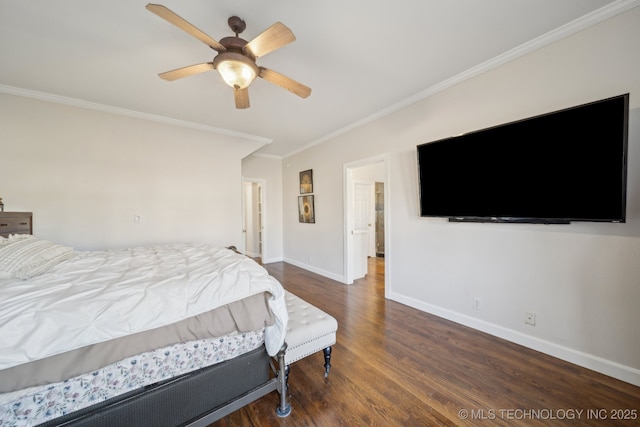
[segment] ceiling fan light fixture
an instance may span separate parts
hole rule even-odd
[[[233,52],[222,52],[215,57],[213,63],[214,67],[219,73],[228,85],[235,89],[246,89],[258,75],[259,71],[254,61],[247,57],[239,53]]]
[[[159,74],[162,79],[170,81],[216,69],[226,83],[234,89],[234,96],[236,108],[240,109],[249,108],[248,86],[258,77],[287,90],[303,98],[307,98],[311,92],[310,88],[294,80],[267,68],[256,66],[256,59],[276,50],[294,41],[295,37],[290,29],[278,21],[248,42],[238,36],[246,27],[245,21],[235,15],[228,19],[228,23],[235,36],[224,37],[218,42],[164,6],[156,4],[148,4],[146,7],[149,11],[201,41],[218,53],[211,62],[197,64],[176,69]]]

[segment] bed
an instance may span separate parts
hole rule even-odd
[[[273,391],[280,393],[276,410],[279,416],[289,415],[290,407],[287,402],[284,357],[288,316],[282,286],[254,261],[230,249],[199,243],[186,243],[101,251],[80,251],[26,234],[12,234],[0,238],[0,411],[0,426],[67,425],[204,426]]]

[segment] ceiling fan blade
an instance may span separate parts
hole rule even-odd
[[[160,73],[158,76],[165,80],[171,81],[208,71],[213,70],[214,68],[213,63],[203,63],[184,67],[166,72]]]
[[[225,47],[202,31],[185,20],[164,6],[156,4],[147,4],[146,9],[160,17],[208,45],[213,49],[220,52],[227,51]]]
[[[311,88],[308,87],[292,79],[281,74],[266,68],[260,66],[260,72],[259,77],[260,77],[297,95],[303,98],[307,98],[311,92]]]
[[[280,22],[277,22],[252,40],[243,48],[244,52],[254,57],[254,58],[261,57],[290,43],[297,40],[291,30]]]
[[[234,89],[234,93],[235,103],[237,109],[245,109],[250,107],[249,101],[248,88],[243,88],[245,89]]]

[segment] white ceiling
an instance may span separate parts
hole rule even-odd
[[[312,2],[297,0],[156,0],[217,40],[232,35],[226,20],[234,14],[246,20],[247,28],[241,37],[250,40],[278,20],[288,26],[298,38],[295,42],[258,59],[258,64],[279,72],[313,88],[310,96],[304,100],[260,78],[249,87],[251,108],[242,111],[234,108],[233,92],[214,71],[168,82],[158,78],[157,73],[211,60],[217,52],[145,9],[146,0],[97,1],[93,0],[0,0],[0,91],[46,99],[221,132],[255,136],[272,142],[259,151],[266,155],[285,156],[421,98],[458,81],[583,28],[637,4],[637,0],[330,0]]]

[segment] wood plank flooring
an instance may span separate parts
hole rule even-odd
[[[265,266],[288,290],[334,316],[338,321],[337,343],[333,348],[332,368],[328,379],[324,379],[322,351],[291,365],[289,393],[292,412],[288,418],[279,418],[274,414],[279,398],[275,392],[217,422],[211,426],[431,426],[480,425],[491,426],[640,425],[640,388],[400,304],[384,299],[384,259],[371,257],[367,277],[347,286],[285,263],[273,263]]]

